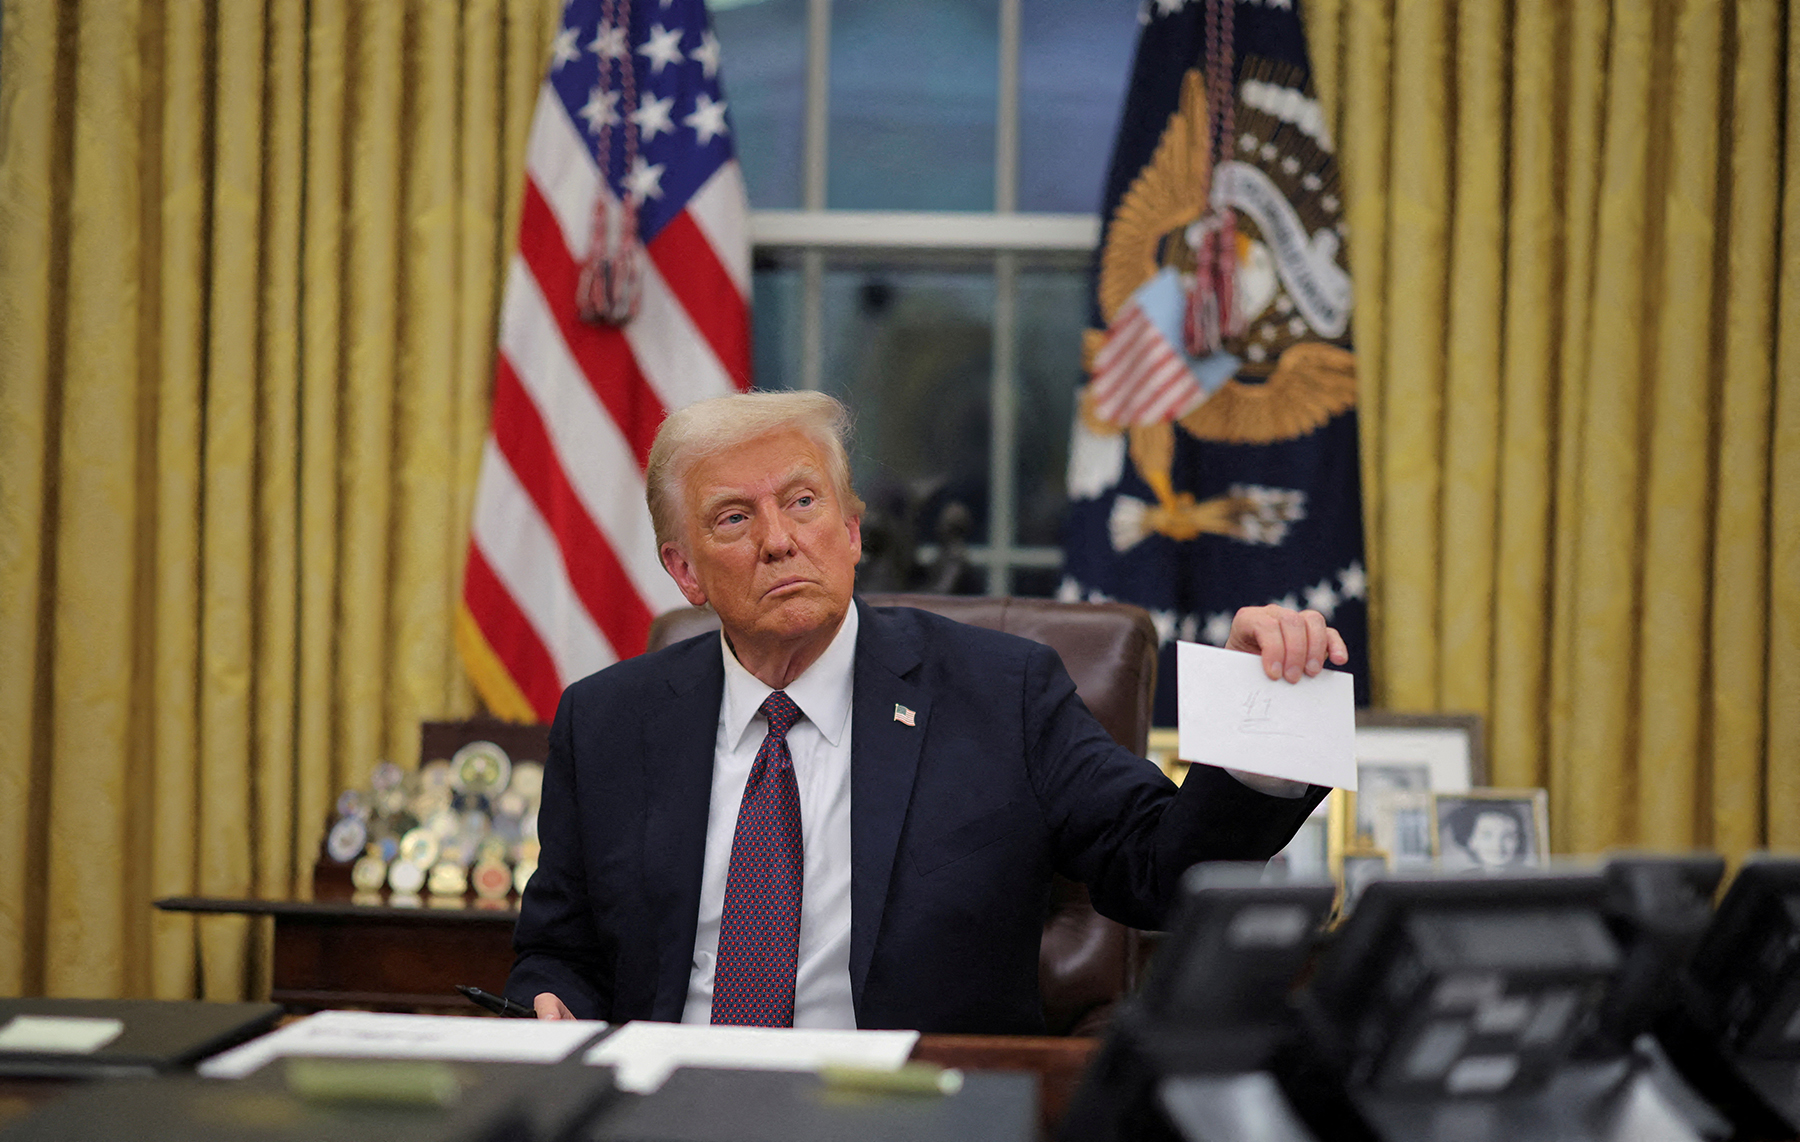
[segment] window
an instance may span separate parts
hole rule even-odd
[[[1057,582],[1067,444],[1087,309],[1088,264],[1100,230],[1096,213],[1138,28],[1134,6],[1104,0],[712,0],[713,23],[722,44],[724,79],[753,213],[755,376],[758,386],[819,388],[844,397],[857,414],[856,481],[871,510],[865,525],[869,587],[917,586],[918,566],[966,531],[968,565],[954,589],[987,594],[1051,594]]]

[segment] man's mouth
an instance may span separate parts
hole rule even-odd
[[[803,577],[789,577],[778,581],[769,587],[765,592],[765,597],[788,593],[793,589],[810,585],[811,580]]]

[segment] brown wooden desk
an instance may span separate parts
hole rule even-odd
[[[1040,1136],[1053,1139],[1091,1058],[1102,1042],[1097,1038],[923,1034],[912,1054],[913,1059],[966,1070],[992,1070],[1037,1073],[1040,1084]]]
[[[512,963],[511,934],[517,915],[515,903],[425,897],[419,905],[339,901],[295,902],[176,897],[156,901],[157,908],[177,912],[271,916],[274,929],[270,999],[297,1013],[345,1007],[469,1014],[478,1011],[453,989],[461,982],[500,993]],[[916,1059],[965,1069],[1025,1071],[1039,1074],[1046,1136],[1052,1135],[1099,1040],[1084,1038],[1005,1036],[923,1035],[913,1055]]]

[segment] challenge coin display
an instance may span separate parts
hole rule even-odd
[[[349,865],[351,887],[368,902],[378,902],[384,886],[396,896],[414,896],[427,890],[441,907],[454,903],[448,898],[473,893],[488,907],[499,906],[528,880],[537,862],[536,817],[542,793],[543,763],[537,760],[513,760],[504,747],[490,741],[474,741],[445,757],[433,758],[412,771],[384,760],[373,768],[366,788],[344,790],[337,798],[322,846],[321,862]]]
[[[340,863],[351,863],[363,852],[368,839],[366,822],[358,816],[342,816],[333,826],[328,834],[326,846],[328,857]]]
[[[531,806],[527,799],[518,789],[510,788],[493,800],[493,814],[496,818],[507,817],[516,820],[524,816]]]
[[[423,867],[404,859],[395,862],[389,867],[387,881],[393,892],[405,895],[416,895],[427,880]]]
[[[507,788],[518,793],[534,806],[540,801],[543,779],[543,767],[541,763],[533,761],[520,761],[514,764],[511,780]]]
[[[351,877],[353,887],[360,893],[377,893],[387,881],[388,871],[388,864],[376,851],[370,851],[357,860],[352,868]]]
[[[395,785],[389,788],[377,790],[374,795],[374,805],[377,814],[384,817],[395,817],[405,812],[408,804],[408,797],[403,787]]]
[[[495,796],[505,789],[511,777],[512,763],[505,751],[492,742],[480,741],[465,745],[451,757],[452,787],[458,791],[480,796]]]
[[[504,899],[513,888],[513,874],[503,860],[490,856],[483,859],[474,866],[470,876],[476,894],[483,899]]]
[[[468,890],[468,879],[462,864],[451,860],[441,860],[431,868],[427,886],[430,894],[440,896],[460,896]]]
[[[447,804],[423,819],[425,828],[440,838],[448,838],[456,835],[462,830],[462,818]]]
[[[452,775],[452,763],[449,759],[439,758],[424,763],[419,770],[419,786],[421,792],[440,792],[447,795],[451,791]]]
[[[438,861],[440,849],[440,837],[429,828],[421,827],[410,831],[401,838],[399,849],[399,857],[401,861],[412,864],[421,869],[429,868]]]

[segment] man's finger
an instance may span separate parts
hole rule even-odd
[[[1282,674],[1290,684],[1298,681],[1305,675],[1308,658],[1308,624],[1304,616],[1297,612],[1285,611],[1279,616],[1283,643]]]
[[[573,1020],[575,1017],[555,993],[543,992],[535,996],[533,1006],[538,1018],[545,1020]]]
[[[1323,668],[1329,644],[1328,639],[1328,627],[1322,614],[1312,609],[1301,613],[1307,628],[1305,663],[1305,674],[1310,677],[1318,675]]]
[[[1272,621],[1258,637],[1262,662],[1266,676],[1273,681],[1282,678],[1285,667],[1285,647],[1281,624]]]
[[[1334,628],[1327,626],[1327,633],[1330,643],[1329,656],[1332,663],[1339,665],[1346,665],[1349,660],[1347,645],[1339,632]]]
[[[1281,679],[1285,668],[1285,641],[1279,615],[1272,607],[1256,608],[1250,617],[1251,621],[1247,625],[1247,632],[1251,645],[1259,652],[1266,676],[1272,680]]]

